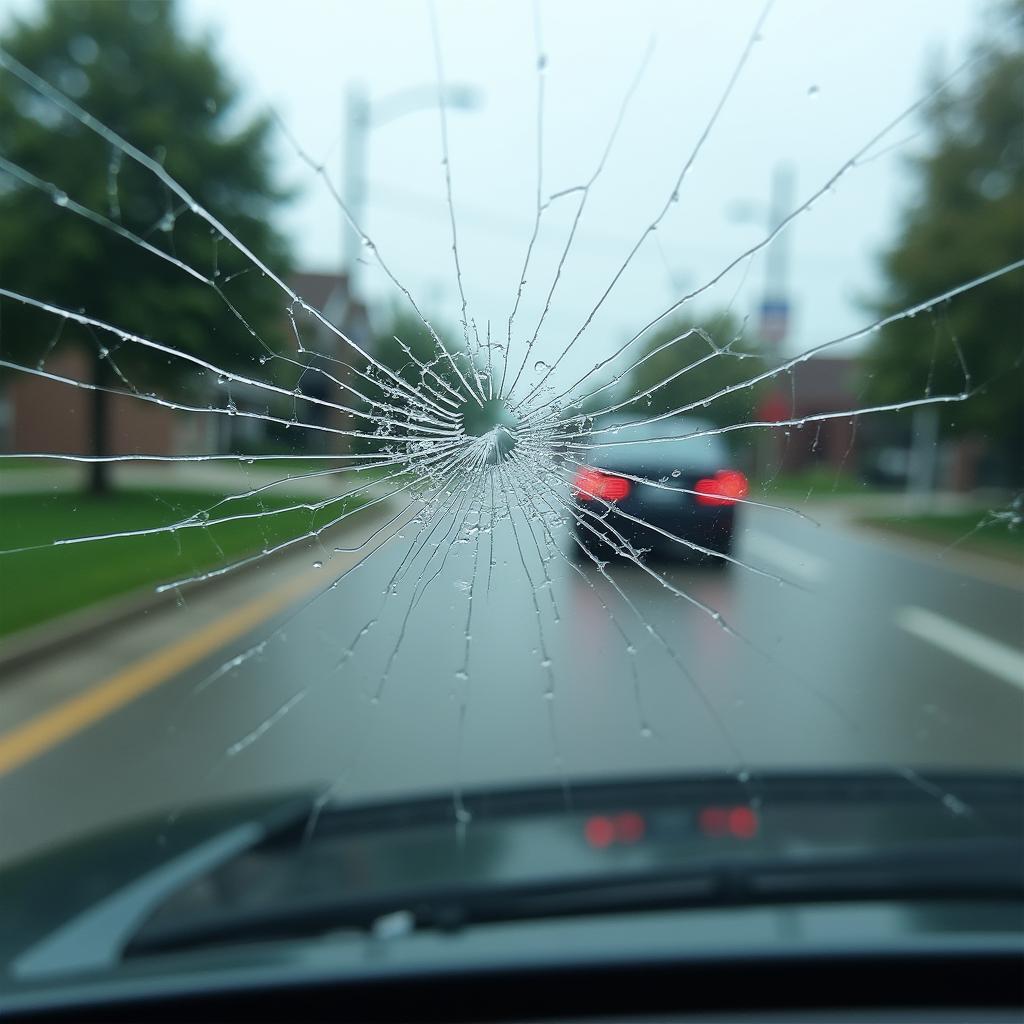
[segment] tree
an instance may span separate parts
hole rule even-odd
[[[231,369],[256,367],[262,347],[227,305],[229,301],[262,339],[281,338],[284,300],[233,246],[217,238],[205,221],[190,211],[151,173],[11,73],[0,68],[0,158],[0,221],[3,225],[0,280],[5,288],[72,309]],[[14,20],[0,39],[0,48],[154,160],[279,275],[288,271],[288,249],[269,218],[285,194],[273,184],[268,156],[270,121],[264,115],[245,120],[238,112],[240,93],[219,65],[209,40],[193,41],[183,33],[173,1],[111,3],[100,0],[47,0],[34,17]],[[198,390],[205,377],[181,359],[156,359],[152,350],[67,324],[60,344],[84,346],[92,362],[92,382],[103,387],[123,387],[119,372],[139,386]],[[6,358],[34,364],[55,325],[21,303],[6,302],[1,321]],[[106,227],[73,212],[77,202],[215,280],[223,294]],[[107,393],[92,391],[92,451],[100,456],[109,450]],[[94,465],[92,490],[108,488],[103,464]]]
[[[705,400],[723,389],[742,383],[763,372],[767,365],[755,350],[744,344],[739,322],[731,313],[719,312],[699,318],[680,316],[668,321],[643,342],[632,358],[633,367],[625,377],[618,397],[613,401],[606,390],[588,401],[583,411],[593,413],[632,395],[634,400],[618,412],[639,419],[696,404],[687,414],[725,426],[755,419],[764,388],[759,386],[739,388],[704,405]],[[735,444],[740,442],[736,435],[730,435]]]
[[[910,160],[915,199],[905,209],[898,236],[880,260],[886,289],[874,308],[881,317],[894,314],[1021,258],[1024,245],[1024,0],[1016,0],[997,9],[1005,16],[1002,33],[978,46],[972,77],[965,84],[942,90],[922,116],[927,142],[923,153]],[[866,355],[867,395],[875,403],[897,402],[933,394],[961,392],[965,381],[960,355],[969,372],[973,395],[968,401],[942,406],[940,426],[945,436],[981,435],[1020,474],[1019,454],[1024,448],[1024,380],[1021,373],[1024,331],[1024,272],[1018,271],[1000,277],[914,318],[900,320],[883,329]]]
[[[418,428],[406,429],[410,421],[421,423],[423,415],[434,415],[428,406],[414,395],[433,402],[438,392],[457,405],[455,396],[438,381],[445,381],[457,392],[464,390],[444,352],[440,351],[431,332],[412,311],[394,305],[378,311],[368,349],[379,366],[385,367],[389,373],[350,353],[345,359],[360,371],[359,375],[350,377],[352,386],[360,392],[362,399],[349,398],[354,406],[367,411],[368,416],[356,419],[357,431],[378,434],[377,438],[353,438],[354,450],[365,453],[379,453],[382,445],[388,446],[392,437],[415,435]],[[464,354],[461,338],[453,343],[453,332],[433,322],[433,327],[465,376],[471,375],[470,365]],[[395,381],[394,376],[405,382],[404,388]],[[453,406],[441,403],[444,408],[454,412]]]
[[[437,343],[427,326],[412,311],[398,307],[392,307],[383,323],[374,333],[372,352],[377,360],[408,383],[414,389],[419,389],[425,373],[417,362],[428,365],[439,376],[458,386],[459,382],[445,353],[439,351]],[[462,337],[433,322],[432,327],[454,358],[458,353],[457,364],[464,375],[471,373],[468,361],[464,358]],[[436,383],[428,371],[425,380]]]

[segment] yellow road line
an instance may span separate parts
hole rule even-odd
[[[134,663],[88,691],[67,701],[0,736],[0,775],[4,775],[45,752],[184,670],[280,611],[302,593],[323,582],[322,578],[314,581],[308,573],[304,573],[279,587],[245,604],[180,641],[173,643]]]

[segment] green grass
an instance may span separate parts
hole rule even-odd
[[[875,493],[878,489],[858,479],[852,474],[828,468],[814,468],[795,474],[780,475],[757,483],[761,496],[771,498],[825,499],[835,497]]]
[[[45,544],[34,550],[0,555],[0,635],[11,633],[129,591],[186,577],[309,532],[359,504],[348,498],[315,513],[302,509],[217,525],[147,535],[54,546],[55,540],[172,525],[216,503],[221,495],[192,491],[125,491],[101,497],[69,492],[0,496],[0,548],[6,550]],[[210,513],[210,518],[261,511],[256,497],[226,503]],[[301,501],[312,503],[319,499],[263,496],[263,509],[282,509]]]
[[[36,459],[20,457],[0,458],[0,476],[7,472],[42,471],[58,469],[83,471],[83,464],[59,459]]]
[[[247,471],[260,470],[274,470],[284,475],[296,477],[329,469],[342,469],[346,471],[337,475],[338,480],[358,484],[380,479],[398,473],[401,467],[397,464],[374,466],[370,460],[365,463],[366,467],[357,471],[349,467],[362,464],[357,460],[350,460],[327,458],[302,458],[288,459],[276,458],[255,460],[250,465],[247,461],[241,463]],[[224,465],[233,465],[229,461]]]
[[[943,548],[955,545],[954,549],[973,552],[1017,561],[1024,560],[1024,528],[1011,529],[1007,521],[992,521],[985,511],[971,513],[898,517],[865,517],[857,521],[870,527],[932,543]]]

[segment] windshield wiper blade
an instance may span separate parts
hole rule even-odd
[[[402,912],[414,928],[450,930],[491,922],[716,906],[883,900],[1024,900],[1024,843],[1014,839],[971,839],[936,842],[884,851],[763,857],[747,855],[691,861],[677,868],[611,873],[517,883],[438,887],[288,904],[248,911],[189,916],[187,920],[143,927],[123,951],[126,958],[214,945],[298,938],[347,929],[372,933],[378,920]]]

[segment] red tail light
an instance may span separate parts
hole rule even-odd
[[[749,485],[747,479],[741,472],[733,470],[722,470],[717,472],[713,478],[706,478],[698,480],[694,488],[697,493],[697,503],[703,505],[716,506],[733,504],[739,499],[745,498],[749,492]]]
[[[631,488],[630,481],[625,478],[604,473],[588,467],[582,467],[576,474],[573,484],[574,495],[584,500],[601,499],[608,501],[614,501],[624,499],[630,492]]]

